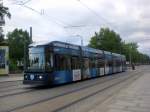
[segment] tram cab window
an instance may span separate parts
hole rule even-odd
[[[71,57],[71,69],[80,69],[80,61],[79,57]]]
[[[55,66],[56,70],[70,70],[71,68],[70,57],[65,55],[55,55]]]

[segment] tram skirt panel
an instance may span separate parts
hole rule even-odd
[[[57,85],[58,84],[68,83],[73,81],[72,73],[71,69],[70,71],[55,71],[53,74],[54,78],[53,83]]]
[[[96,77],[97,75],[97,69],[95,68],[94,68],[90,69],[91,78],[92,77]]]

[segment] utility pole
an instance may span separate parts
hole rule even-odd
[[[28,44],[31,44],[33,42],[32,39],[32,27],[30,27],[29,35],[29,39],[30,41],[29,43],[26,39],[24,42],[24,70],[26,70],[28,63]]]
[[[75,36],[80,37],[81,41],[81,46],[83,46],[83,37],[81,35],[77,35]]]
[[[129,54],[130,62],[130,66],[132,61],[131,56],[131,50]]]
[[[131,46],[129,53],[130,65],[131,67],[132,65],[132,54],[131,52],[132,50],[131,51],[132,47]]]
[[[34,42],[32,40],[32,27],[30,27],[30,43]]]
[[[24,44],[24,72],[26,70],[27,62],[26,64],[27,59],[26,61],[27,56],[26,52],[27,54],[27,49],[26,44],[27,46],[26,41],[25,39]]]

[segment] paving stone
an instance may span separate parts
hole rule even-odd
[[[114,104],[111,104],[107,107],[109,107],[109,110],[106,112],[118,112],[117,108],[118,110],[119,108],[120,112],[126,111],[135,112],[150,112],[150,87],[148,83],[150,82],[150,76],[147,72],[147,74],[145,74],[140,78],[136,81],[130,86],[123,91],[120,92],[118,96],[117,96],[112,100],[114,100]],[[125,94],[126,93],[128,94]]]
[[[119,93],[109,100],[104,103],[106,105],[105,107],[101,107],[101,105],[99,105],[104,111],[102,112],[150,112],[150,81],[150,71],[145,71],[145,73],[141,74],[142,76],[138,79],[134,81],[134,82],[124,89],[122,89]],[[99,112],[98,109],[100,110],[97,105],[97,108],[95,108],[96,112]],[[93,111],[94,112],[94,108]]]

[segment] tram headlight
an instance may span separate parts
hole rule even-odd
[[[40,80],[43,79],[43,76],[40,75],[39,78]]]

